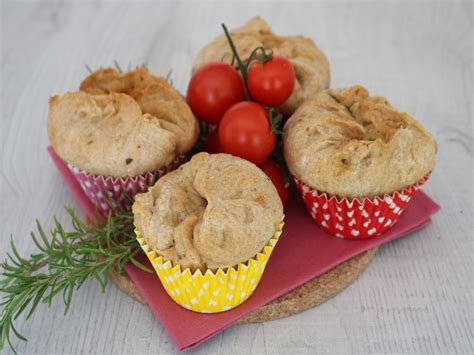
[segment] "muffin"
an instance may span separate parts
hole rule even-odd
[[[188,162],[162,178],[144,194],[138,194],[132,207],[138,240],[148,256],[167,292],[179,305],[200,312],[218,312],[235,307],[247,299],[258,284],[266,263],[281,232],[283,213],[283,208],[277,192],[270,180],[258,167],[247,161],[230,155],[199,153]]]
[[[329,87],[330,77],[329,63],[325,55],[316,45],[312,39],[302,36],[279,36],[273,33],[269,25],[261,17],[254,17],[243,26],[230,32],[240,57],[246,62],[255,48],[262,47],[272,50],[274,54],[282,55],[289,59],[295,69],[296,77],[295,87],[291,97],[279,108],[283,114],[289,116],[297,109],[308,95]],[[206,63],[216,61],[231,63],[233,56],[225,35],[223,33],[200,50],[193,64],[193,72]]]
[[[331,233],[344,238],[361,238],[379,235],[394,224],[413,195],[425,181],[435,165],[437,146],[433,137],[409,114],[397,111],[384,97],[370,96],[366,89],[361,86],[354,86],[348,88],[327,90],[309,97],[285,124],[283,142],[285,160],[302,193],[308,208],[316,222]]]
[[[51,144],[58,155],[65,161],[87,195],[102,214],[129,209],[136,193],[145,191],[166,173],[173,170],[185,161],[187,152],[194,146],[199,134],[197,122],[185,101],[164,79],[154,77],[143,69],[138,69],[121,75],[111,68],[92,73],[82,84],[83,91],[67,93],[63,95],[51,97],[49,103],[48,132]]]

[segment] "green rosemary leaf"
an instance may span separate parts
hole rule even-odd
[[[86,229],[84,222],[78,218],[77,219],[74,210],[68,207],[66,207],[67,214],[68,214],[71,219],[73,229],[81,232],[85,231]]]
[[[151,270],[147,267],[141,263],[133,257],[129,259],[132,263],[134,265],[140,269],[146,272],[154,272]]]
[[[52,287],[49,293],[44,299],[46,303],[50,306],[51,306],[53,299],[62,291],[64,286],[61,283],[57,288],[56,285],[57,284],[56,282],[54,289]]]
[[[31,291],[29,292],[25,292],[23,296],[19,298],[18,304],[20,305],[13,318],[15,321],[18,317],[24,310],[29,304],[31,301],[32,300]]]
[[[112,237],[111,232],[111,228],[106,228],[105,240],[105,244],[109,249],[111,245],[111,239]],[[107,225],[109,226],[113,225],[111,224],[113,223],[111,214],[109,214],[107,220]]]
[[[166,76],[166,80],[171,86],[172,84],[172,80],[171,78],[173,70],[174,69],[170,68]]]
[[[9,301],[7,300],[5,301],[0,302],[0,306],[6,305]],[[6,299],[6,297],[2,298],[5,299]]]
[[[20,292],[24,286],[22,285],[16,285],[6,288],[2,288],[1,291],[2,293],[11,294],[16,294]]]
[[[76,248],[76,252],[82,254],[86,254],[93,253],[97,252],[97,246],[86,245],[84,246],[79,246]]]
[[[103,270],[97,270],[93,275],[94,277],[98,282],[101,288],[102,292],[105,292],[107,284],[108,284],[108,273],[104,272],[109,270],[106,268]]]
[[[35,297],[32,303],[30,310],[25,318],[27,320],[29,319],[34,312],[37,307],[42,300],[43,296],[47,289],[47,285],[43,285],[43,286],[39,288]]]
[[[62,239],[62,246],[64,253],[65,258],[67,258],[69,262],[69,266],[72,267],[74,267],[73,262],[72,253],[67,243],[66,237],[65,235],[61,233],[60,236]]]
[[[19,338],[20,340],[27,341],[27,340],[22,334],[18,332],[16,328],[15,328],[12,323],[11,328],[11,330],[14,332],[15,336]],[[11,343],[10,344],[11,346]]]
[[[9,334],[6,334],[6,337],[9,345],[15,355],[17,355],[17,353],[11,342]],[[2,333],[2,339],[3,337],[3,331]],[[19,338],[22,340],[24,339]],[[20,333],[19,335],[21,335]]]
[[[0,274],[3,276],[4,276],[17,279],[18,280],[23,280],[27,281],[29,280],[29,276],[28,275],[24,275],[14,272],[4,272]]]
[[[46,249],[50,248],[50,244],[42,227],[41,224],[37,218],[36,220],[36,224],[38,232],[40,235],[40,236],[42,239]]]
[[[43,251],[43,252],[47,250],[40,244],[35,236],[35,235],[32,231],[30,234],[33,241],[39,250]]]
[[[63,299],[65,306],[64,314],[65,316],[68,312],[71,304],[73,291],[74,291],[74,284],[69,284],[64,288],[63,295]]]
[[[119,73],[123,73],[122,69],[119,64],[117,60],[114,60],[114,64],[116,68]]]
[[[43,302],[47,304],[50,309],[52,303],[53,297],[51,297],[50,295],[55,294],[57,293],[56,288],[57,290],[56,286],[57,280],[53,280],[50,285],[49,288],[49,295],[47,296],[44,296],[43,301]],[[46,291],[42,294],[44,295],[46,292]]]
[[[63,270],[67,271],[68,270],[75,270],[75,266],[70,264],[64,265],[60,263],[51,263],[48,265],[50,269]]]
[[[6,254],[7,256],[13,264],[19,267],[23,264],[17,262],[15,258],[11,256],[11,254],[7,252]],[[4,263],[3,262],[2,266],[7,265],[8,268],[9,265],[5,263]]]
[[[13,253],[16,258],[17,262],[21,265],[23,265],[26,261],[26,260],[22,258],[19,254],[13,241],[13,238],[11,238],[10,243],[11,248]]]
[[[78,277],[77,285],[77,289],[79,289],[84,283],[84,282],[88,280],[89,276],[89,275],[86,274],[84,275],[79,278]]]

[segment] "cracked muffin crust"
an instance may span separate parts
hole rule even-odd
[[[149,114],[143,114],[137,102],[127,95],[113,92],[105,95],[91,95],[84,92],[75,92],[51,97],[49,101],[48,132],[50,141],[58,155],[65,161],[86,172],[98,175],[117,177],[136,176],[152,171],[165,166],[172,162],[176,155],[176,135],[165,126],[157,119]]]
[[[157,118],[164,129],[174,133],[176,142],[176,154],[184,154],[191,150],[198,138],[199,132],[199,125],[182,95],[177,91],[163,78],[157,77],[151,74],[145,68],[139,68],[123,73],[118,73],[115,69],[109,68],[97,70],[84,79],[80,86],[80,90],[95,95],[107,94],[113,92],[126,94],[132,97],[138,104],[143,112],[151,115]]]
[[[199,269],[203,270],[230,267],[254,257],[266,245],[277,229],[283,215],[283,208],[275,187],[266,175],[255,165],[245,160],[226,154],[214,154],[200,153],[192,157],[191,161],[163,177],[146,193],[137,195],[132,208],[137,229],[151,248],[175,265],[179,264],[183,268]]]
[[[290,115],[297,109],[308,95],[329,87],[330,77],[329,63],[325,55],[316,45],[312,39],[302,36],[279,36],[273,33],[268,24],[261,17],[253,17],[245,25],[230,32],[239,54],[244,62],[248,60],[254,48],[262,46],[272,50],[276,54],[284,56],[290,60],[296,72],[296,82],[294,90],[291,96],[280,108],[283,114]],[[213,61],[222,61],[230,64],[232,60],[232,52],[223,33],[200,50],[193,64],[193,72],[206,63]]]
[[[287,122],[284,128],[284,155],[290,171],[299,179],[319,191],[340,197],[355,198],[370,198],[397,191],[414,184],[432,171],[435,165],[437,146],[433,137],[411,115],[395,110],[384,97],[370,96],[367,90],[360,85],[347,88],[327,90],[309,97]]]

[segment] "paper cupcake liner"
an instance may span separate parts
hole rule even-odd
[[[311,216],[319,226],[330,234],[337,237],[354,240],[372,238],[382,234],[393,226],[397,221],[411,199],[416,193],[425,183],[430,175],[426,175],[423,179],[411,186],[398,192],[371,199],[365,198],[362,200],[356,199],[338,198],[319,191],[307,185],[297,178],[293,178]]]
[[[258,284],[265,269],[266,265],[281,234],[284,223],[282,222],[273,236],[265,247],[256,256],[245,263],[241,263],[236,266],[223,269],[219,268],[215,271],[208,270],[203,274],[199,269],[193,272],[188,268],[182,270],[180,265],[173,266],[170,261],[166,261],[149,247],[136,229],[137,239],[154,268],[163,286],[170,297],[181,306],[189,310],[202,313],[215,313],[225,311],[237,307],[251,296]]]
[[[134,177],[117,177],[117,178],[91,174],[69,164],[67,166],[74,176],[87,196],[102,215],[108,215],[109,212],[126,211],[130,210],[135,194],[144,192],[160,178],[169,172],[174,170],[186,161],[186,155],[178,155],[170,164],[163,168]]]

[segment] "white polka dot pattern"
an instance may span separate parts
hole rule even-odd
[[[130,210],[136,193],[146,192],[148,188],[153,185],[161,177],[167,173],[176,169],[187,160],[185,155],[179,155],[166,167],[138,176],[121,178],[123,177],[114,178],[91,174],[69,164],[67,166],[74,176],[87,196],[102,215],[107,216],[111,211]]]
[[[177,303],[187,309],[202,313],[215,313],[225,311],[237,307],[251,296],[259,282],[274,248],[280,237],[284,225],[282,221],[273,237],[261,252],[247,262],[226,269],[208,270],[203,274],[199,269],[192,273],[189,268],[182,270],[179,265],[173,266],[170,261],[166,261],[148,246],[137,230],[137,240],[148,257],[168,295]]]
[[[295,177],[293,177],[309,212],[316,223],[330,234],[334,236],[346,239],[365,239],[375,237],[390,229],[396,222],[408,204],[411,199],[427,180],[429,176],[425,176],[422,180],[410,187],[398,192],[373,199],[354,199],[350,200],[345,198],[339,199],[335,197],[330,197],[325,193],[320,192],[307,185]]]

